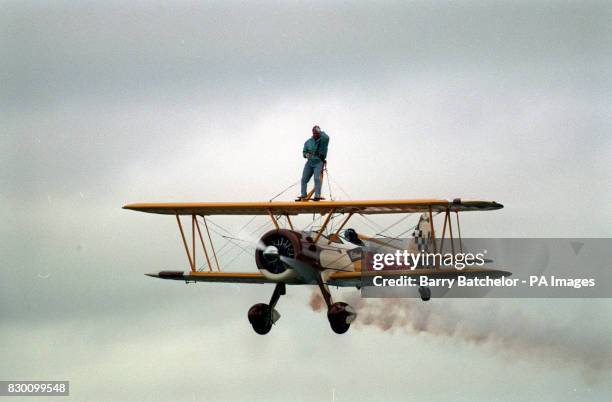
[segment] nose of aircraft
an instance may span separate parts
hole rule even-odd
[[[264,249],[263,254],[264,258],[270,262],[274,262],[278,260],[279,258],[279,252],[278,248],[272,245],[268,246]]]

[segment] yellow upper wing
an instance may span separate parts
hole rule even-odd
[[[500,209],[504,206],[493,201],[455,201],[427,199],[405,200],[372,200],[350,201],[288,202],[197,202],[175,203],[139,203],[126,205],[122,208],[138,211],[151,213],[175,215],[264,215],[270,214],[279,215],[292,215],[318,213],[323,214],[332,211],[336,213],[383,214],[425,212],[430,210],[434,212],[451,211],[484,211]]]

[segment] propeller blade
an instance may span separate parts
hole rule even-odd
[[[311,265],[293,258],[291,258],[284,256],[280,256],[281,261],[285,263],[295,270],[302,279],[307,283],[317,283],[318,271],[313,267]]]

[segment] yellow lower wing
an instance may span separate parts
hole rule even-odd
[[[451,268],[438,270],[428,269],[406,270],[376,271],[352,272],[336,272],[329,277],[327,284],[331,286],[348,287],[361,286],[363,276],[369,277],[382,276],[390,278],[404,276],[422,276],[446,278],[455,277],[462,275],[472,277],[488,276],[492,277],[511,276],[510,272],[492,269],[478,268],[468,268],[461,270]],[[172,271],[163,271],[156,273],[150,273],[145,275],[158,278],[164,279],[199,282],[203,282],[265,284],[266,283],[276,283],[279,281],[270,279],[259,273],[221,272],[194,272]],[[284,283],[294,285],[306,284],[298,278],[288,281],[283,281]]]

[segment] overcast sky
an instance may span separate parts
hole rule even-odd
[[[509,329],[481,343],[450,333],[395,327],[386,332],[361,320],[345,337],[332,334],[324,314],[309,309],[310,288],[290,288],[277,307],[283,317],[266,338],[254,334],[245,316],[251,304],[268,301],[273,287],[169,283],[142,276],[146,272],[187,267],[173,219],[121,210],[123,204],[142,201],[266,201],[299,179],[303,163],[300,149],[314,123],[331,135],[328,160],[334,199],[458,197],[499,201],[505,209],[463,217],[462,234],[473,237],[611,237],[612,108],[612,7],[605,2],[396,2],[381,3],[99,2],[0,2],[0,110],[0,380],[70,379],[73,400],[274,400],[335,401],[406,400],[601,400],[612,392],[610,301],[546,301],[434,300],[424,311],[436,319],[454,310],[458,328],[484,328],[478,316]],[[255,270],[252,254],[227,254],[234,270]],[[246,220],[219,218],[214,221],[235,232]],[[279,198],[290,199],[299,191],[294,186]],[[339,298],[355,298],[355,291],[344,291]],[[542,347],[550,337],[551,350]]]

